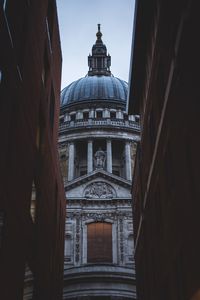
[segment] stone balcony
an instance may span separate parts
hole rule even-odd
[[[63,123],[59,126],[59,131],[62,132],[62,131],[80,128],[84,128],[99,127],[99,126],[104,127],[115,127],[127,129],[131,129],[135,131],[140,132],[140,126],[138,123],[138,122],[128,120],[118,119],[112,119],[114,120],[107,118],[98,119],[92,118],[87,120],[83,120],[85,119],[71,121],[67,121]]]

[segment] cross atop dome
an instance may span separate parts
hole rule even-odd
[[[102,34],[100,30],[100,28],[101,24],[98,24],[98,32],[96,33],[97,39],[96,43],[100,43],[103,44],[102,39],[101,41]]]
[[[92,55],[89,55],[88,58],[88,65],[89,67],[88,76],[101,75],[107,76],[111,76],[110,65],[111,67],[111,56],[108,54],[107,56],[107,49],[105,45],[103,43],[102,38],[101,40],[102,35],[101,31],[100,24],[98,24],[98,32],[96,33],[97,39],[95,44],[93,45],[92,50]]]

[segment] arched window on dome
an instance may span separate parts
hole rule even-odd
[[[124,120],[128,120],[128,116],[125,112],[124,115]]]
[[[112,111],[110,113],[110,118],[112,119],[116,119],[116,112]]]
[[[83,112],[83,118],[84,120],[88,120],[89,118],[89,112]]]
[[[76,114],[74,113],[75,114],[71,114],[70,117],[71,121],[75,121],[76,119]]]
[[[101,111],[97,111],[96,114],[96,118],[98,119],[102,119],[103,115],[103,112]]]
[[[91,223],[87,225],[87,262],[90,263],[112,263],[113,260],[112,255],[112,225],[111,223],[99,222],[94,222],[96,223]]]

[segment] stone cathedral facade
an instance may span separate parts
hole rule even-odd
[[[135,144],[139,139],[139,125],[137,116],[128,116],[126,112],[127,88],[127,82],[113,76],[110,71],[111,59],[102,40],[102,34],[98,25],[97,39],[92,48],[92,53],[88,58],[89,71],[86,77],[78,79],[62,90],[61,95],[61,105],[59,139],[59,148],[61,168],[66,192],[66,218],[65,239],[64,286],[63,299],[83,299],[87,300],[94,299],[136,299],[136,292],[133,253],[133,220],[131,202],[131,183],[135,151]]]

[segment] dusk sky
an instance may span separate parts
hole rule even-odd
[[[131,42],[132,38],[134,7],[134,0],[61,0],[57,0],[57,4],[59,23],[62,52],[62,83],[61,87],[63,88],[75,80],[86,75],[88,70],[87,58],[96,39],[97,23],[101,23],[102,39],[107,48],[108,53],[111,55],[111,71],[113,75],[122,79],[128,81]]]

